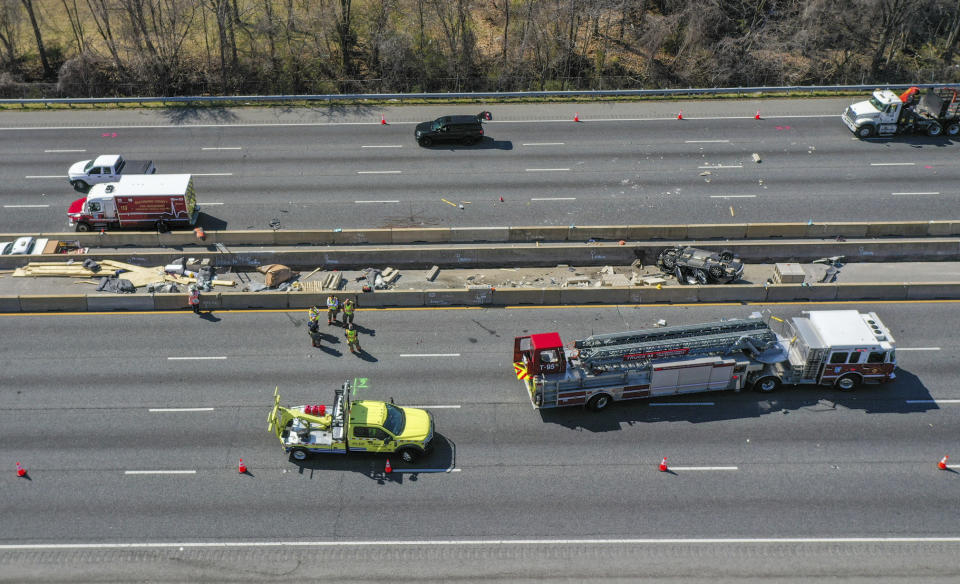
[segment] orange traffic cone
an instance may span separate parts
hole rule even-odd
[[[680,110],[677,116],[678,121],[683,119],[682,110]]]
[[[203,228],[201,227],[196,227],[194,230],[196,238],[201,241],[205,240],[205,232]]]
[[[238,472],[241,474],[246,474],[247,472],[247,468],[241,457],[239,460],[238,468]]]
[[[667,457],[663,457],[663,458],[659,466],[659,471],[664,472],[666,472],[668,469],[667,461]]]
[[[760,111],[758,109],[755,116],[756,121],[761,119],[760,115]]]
[[[381,116],[381,125],[387,125],[387,123],[383,114]]]
[[[18,477],[22,477],[26,476],[27,472],[25,468],[22,467],[20,462],[18,460],[16,463],[17,475]]]
[[[389,458],[386,460],[385,469],[385,473],[388,474],[392,473],[392,467]]]
[[[937,466],[938,466],[938,469],[943,470],[947,470],[947,461],[949,457],[949,456],[945,455],[939,462]],[[18,465],[19,467],[19,462]]]
[[[499,202],[504,202],[504,199],[501,195],[499,198]]]
[[[573,120],[575,122],[580,122],[579,116],[578,112],[576,112],[574,117]]]

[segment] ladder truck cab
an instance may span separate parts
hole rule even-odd
[[[851,390],[863,383],[879,383],[894,380],[896,364],[894,338],[875,313],[861,313],[855,310],[811,311],[785,321],[774,317],[784,327],[784,334],[778,334],[756,312],[748,318],[597,335],[574,341],[572,349],[565,349],[557,332],[516,337],[514,343],[514,369],[526,388],[534,407],[541,409],[577,405],[600,411],[616,401],[711,391],[751,389],[770,393],[783,384],[810,384],[834,386],[842,390]]]
[[[877,135],[885,136],[903,133],[923,132],[930,136],[937,136],[944,133],[952,137],[960,134],[960,88],[954,87],[931,88],[921,97],[918,87],[912,87],[899,96],[890,90],[875,90],[871,99],[853,104],[847,108],[841,117],[844,124],[861,139]]]
[[[335,391],[333,407],[328,411],[325,405],[281,406],[277,388],[274,395],[274,405],[268,417],[268,429],[278,437],[285,451],[295,459],[302,461],[312,454],[329,454],[372,453],[396,454],[405,462],[414,462],[431,449],[434,435],[434,425],[432,415],[424,409],[397,406],[392,403],[367,400],[350,401],[352,385],[349,381]]]

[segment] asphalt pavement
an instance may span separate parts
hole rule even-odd
[[[957,446],[957,302],[814,305],[639,306],[491,309],[360,310],[362,356],[350,355],[336,326],[320,350],[309,347],[304,313],[275,311],[103,315],[0,315],[0,450],[6,472],[0,473],[4,520],[0,524],[0,581],[191,581],[286,581],[290,579],[519,581],[530,577],[572,581],[747,578],[947,581],[956,576],[958,474],[935,466]],[[748,315],[758,309],[783,319],[809,309],[875,309],[898,340],[898,380],[848,393],[813,387],[785,389],[774,395],[722,392],[621,404],[599,414],[573,408],[538,412],[511,370],[513,336],[557,330],[566,343],[589,334],[647,327],[662,318],[672,325]],[[424,462],[385,474],[383,457],[320,457],[301,464],[288,459],[265,425],[275,386],[286,404],[331,403],[335,386],[356,376],[369,380],[358,396],[429,408],[437,419],[438,447]],[[28,468],[28,478],[15,477],[16,460]],[[662,456],[669,457],[671,473],[656,470]],[[237,472],[239,457],[250,473]]]
[[[829,99],[655,102],[608,104],[370,107],[315,109],[254,108],[229,110],[62,111],[34,113],[10,111],[0,114],[0,175],[2,179],[0,232],[63,230],[69,203],[80,196],[66,182],[66,168],[73,162],[107,152],[154,160],[161,173],[194,173],[204,226],[211,229],[265,229],[275,220],[283,229],[450,226],[722,223],[751,221],[920,220],[955,216],[959,173],[955,139],[914,136],[858,141],[839,120],[839,115],[854,98]],[[495,114],[481,145],[418,147],[413,139],[413,124],[447,113],[474,113],[487,108]]]

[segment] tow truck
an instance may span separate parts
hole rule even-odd
[[[855,310],[811,311],[787,320],[770,317],[782,325],[783,334],[776,333],[762,314],[756,312],[745,318],[598,335],[575,341],[571,350],[565,349],[559,333],[553,332],[516,337],[514,343],[514,370],[528,391],[533,407],[540,409],[579,405],[598,411],[617,401],[711,391],[751,389],[765,393],[774,391],[783,384],[811,384],[833,386],[847,392],[864,383],[884,383],[895,379],[896,358],[894,337],[874,312],[862,313]]]
[[[411,463],[430,451],[434,434],[434,422],[431,414],[423,409],[397,406],[390,402],[365,400],[351,401],[350,394],[355,382],[348,381],[335,391],[333,407],[328,411],[325,405],[305,405],[286,407],[280,405],[279,387],[275,389],[273,407],[268,417],[268,429],[278,437],[285,451],[298,461],[302,461],[312,454],[382,453],[398,455],[404,462]]]

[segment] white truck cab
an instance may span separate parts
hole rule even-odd
[[[875,90],[872,97],[868,100],[855,103],[848,107],[842,118],[849,129],[862,139],[875,135],[887,135],[896,133],[903,103],[899,96],[890,90]]]

